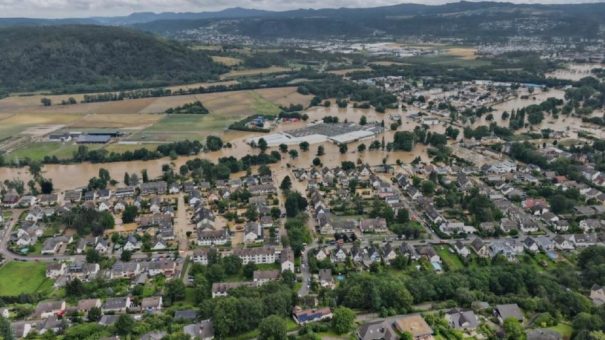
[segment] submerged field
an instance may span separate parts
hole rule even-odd
[[[22,294],[47,293],[52,290],[53,282],[45,277],[45,273],[46,267],[44,263],[30,262],[10,262],[0,268],[0,295],[7,296],[16,296]]]

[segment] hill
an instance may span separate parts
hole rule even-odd
[[[165,18],[161,20],[135,24],[135,28],[170,35],[189,29],[210,25],[220,21],[228,23],[222,27],[230,31],[226,33],[243,34],[256,38],[265,38],[270,39],[280,37],[303,38],[322,38],[335,36],[349,38],[381,35],[406,36],[410,35],[421,36],[480,39],[510,36],[527,36],[595,38],[603,34],[601,28],[605,23],[605,3],[556,5],[518,4],[499,2],[468,2],[464,1],[435,6],[414,4],[407,4],[370,8],[309,9],[280,12],[263,12],[256,16],[240,17],[234,20],[228,20],[207,16],[202,20],[182,17],[181,21]]]
[[[147,86],[160,86],[179,83],[205,81],[217,78],[219,74],[226,71],[225,67],[215,63],[203,52],[191,50],[180,44],[127,28],[81,25],[79,26],[53,26],[13,27],[0,29],[0,80],[0,92],[17,91],[52,90],[57,92],[66,91],[83,91],[133,88]]]

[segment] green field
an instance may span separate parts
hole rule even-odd
[[[242,117],[231,118],[221,115],[210,114],[204,115],[173,114],[167,116],[152,126],[144,130],[132,135],[127,139],[141,141],[156,141],[160,142],[181,140],[188,139],[200,139],[211,134],[219,135],[232,123],[237,121]]]
[[[53,281],[45,277],[46,266],[44,263],[30,262],[9,262],[0,268],[0,296],[16,296],[22,294],[42,293],[43,294],[52,292]]]
[[[435,246],[435,250],[442,260],[447,266],[451,270],[458,270],[463,268],[464,266],[462,262],[459,257],[455,254],[451,252],[449,246],[445,246]]]
[[[411,57],[403,58],[402,61],[408,64],[416,64],[439,65],[451,66],[468,67],[474,67],[489,66],[491,63],[488,61],[477,59],[466,59],[450,55],[442,54],[440,55],[432,55]]]
[[[36,142],[27,144],[10,153],[7,157],[7,161],[15,161],[27,158],[34,160],[41,160],[46,156],[55,156],[60,159],[68,159],[72,157],[78,146],[74,143],[46,142]]]

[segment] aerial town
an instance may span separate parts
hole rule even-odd
[[[576,23],[577,17],[559,19],[559,11],[541,19],[533,12],[524,20],[479,22],[479,37],[419,34],[405,39],[395,37],[403,32],[382,26],[359,28],[348,20],[344,28],[367,36],[310,37],[295,32],[309,18],[256,13],[238,7],[181,25],[175,18],[196,13],[161,13],[156,24],[167,32],[145,28],[156,21],[125,23],[130,17],[100,17],[74,25],[8,22],[0,31],[0,40],[25,41],[54,30],[101,54],[100,49],[82,42],[92,36],[113,41],[104,48],[120,51],[121,42],[174,54],[169,61],[146,59],[155,73],[134,75],[138,61],[118,59],[131,69],[115,76],[101,72],[104,55],[86,54],[80,58],[95,58],[100,78],[80,80],[86,72],[60,68],[67,80],[37,80],[39,87],[0,67],[0,119],[0,339],[205,339],[354,339],[601,340],[605,338],[605,41],[602,28],[578,38],[563,29],[545,39],[541,33]],[[379,7],[341,14],[370,21],[384,9]],[[42,60],[62,49],[36,54],[46,43],[22,49]],[[484,36],[513,28],[528,31],[528,36]],[[563,5],[585,20],[597,20],[578,5]],[[425,21],[438,20],[426,8],[417,15]],[[274,33],[272,24],[288,31],[291,37]],[[324,27],[319,14],[311,23]]]

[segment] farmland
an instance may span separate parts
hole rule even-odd
[[[48,292],[52,287],[52,281],[45,277],[45,264],[33,262],[10,262],[0,268],[0,295],[7,296],[14,296],[22,294],[43,293]]]
[[[280,105],[301,104],[308,105],[310,97],[299,94],[294,87],[279,88],[164,97],[93,103],[81,103],[70,105],[53,105],[46,108],[39,103],[42,96],[8,97],[0,101],[0,141],[4,141],[4,149],[9,151],[8,160],[12,161],[25,159],[40,160],[47,156],[55,156],[59,159],[69,158],[78,147],[72,143],[49,143],[44,140],[44,136],[54,131],[65,130],[85,131],[104,128],[121,129],[126,135],[125,139],[132,144],[110,144],[102,147],[109,151],[121,152],[145,147],[154,148],[160,143],[188,139],[200,139],[212,134],[223,134],[226,141],[241,137],[241,133],[223,132],[232,123],[253,114],[278,114]],[[174,114],[170,115],[163,114],[167,109],[190,103],[195,101],[201,101],[211,113],[204,115]],[[49,96],[54,103],[70,96]]]

